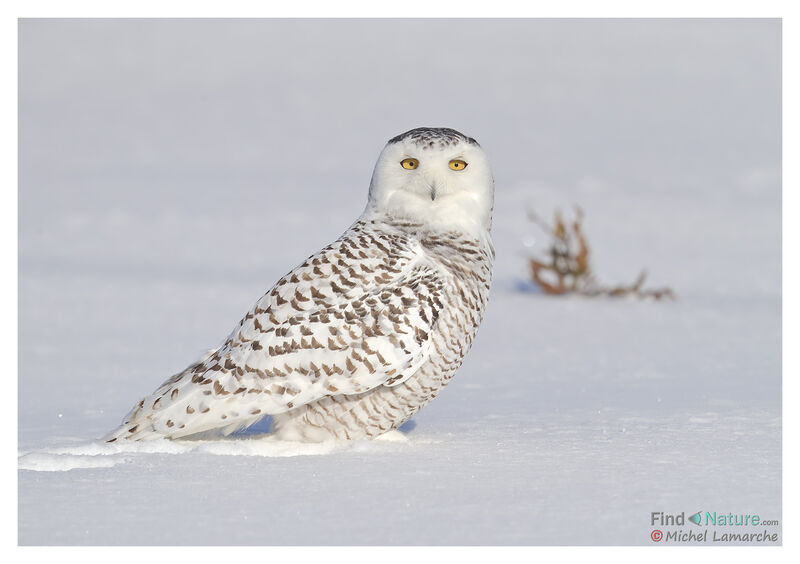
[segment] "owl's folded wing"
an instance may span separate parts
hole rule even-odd
[[[220,348],[208,357],[167,381],[151,396],[142,400],[110,438],[146,439],[155,436],[180,437],[220,428],[226,433],[251,424],[267,414],[277,414],[330,395],[362,393],[381,385],[398,385],[417,371],[428,359],[432,342],[429,336],[434,328],[443,305],[443,281],[440,272],[417,261],[410,261],[391,281],[350,288],[345,292],[326,295],[318,291],[317,306],[288,315],[285,310],[278,313],[255,307]]]

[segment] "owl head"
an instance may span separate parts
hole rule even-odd
[[[432,227],[469,232],[488,231],[491,227],[494,190],[493,178],[486,154],[475,140],[453,129],[424,127],[408,131],[389,140],[379,157],[374,170],[370,186],[367,213],[384,214],[392,217],[419,221]]]

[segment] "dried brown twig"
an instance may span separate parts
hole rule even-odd
[[[549,225],[530,210],[529,218],[551,237],[551,242],[546,259],[529,258],[529,263],[533,280],[542,288],[545,293],[557,295],[569,293],[575,293],[588,296],[602,296],[618,297],[631,295],[641,298],[651,297],[657,300],[664,298],[674,299],[674,294],[670,288],[652,289],[642,289],[646,276],[644,269],[633,284],[608,287],[601,286],[595,279],[590,268],[589,249],[585,234],[582,229],[583,215],[581,208],[576,207],[574,221],[570,224],[565,223],[560,212],[556,210],[553,224]]]

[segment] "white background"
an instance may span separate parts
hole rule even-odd
[[[19,475],[19,542],[28,544],[648,544],[650,511],[733,511],[781,519],[781,189],[780,23],[776,21],[364,21],[24,22],[20,25],[19,152],[19,445],[23,469]],[[497,187],[494,236],[498,254],[490,306],[473,350],[452,385],[416,418],[405,445],[355,445],[317,457],[223,456],[204,444],[182,454],[92,451],[85,443],[113,428],[135,401],[223,338],[249,307],[279,276],[342,232],[363,208],[371,167],[386,138],[418,125],[451,126],[479,139],[492,159]],[[650,285],[672,285],[679,299],[669,303],[551,298],[529,291],[524,257],[545,242],[525,218],[528,207],[545,216],[576,202],[583,207],[597,275],[606,282],[628,282],[647,266]],[[223,452],[242,455],[254,448],[232,445]]]

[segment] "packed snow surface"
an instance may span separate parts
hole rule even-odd
[[[249,21],[22,20],[20,27],[19,348],[19,544],[651,544],[651,513],[734,512],[781,521],[781,325],[780,24],[777,20]],[[269,421],[228,439],[104,445],[96,439],[115,427],[136,401],[219,342],[276,279],[343,232],[362,210],[373,163],[387,138],[419,125],[452,127],[477,138],[490,155],[495,173],[495,279],[485,320],[460,372],[446,390],[389,441],[307,444],[279,442],[267,435]],[[548,219],[554,208],[568,209],[581,205],[596,274],[604,283],[630,282],[646,266],[649,286],[672,286],[676,301],[545,296],[529,283],[525,256],[546,251],[546,238],[527,219],[528,208]]]

